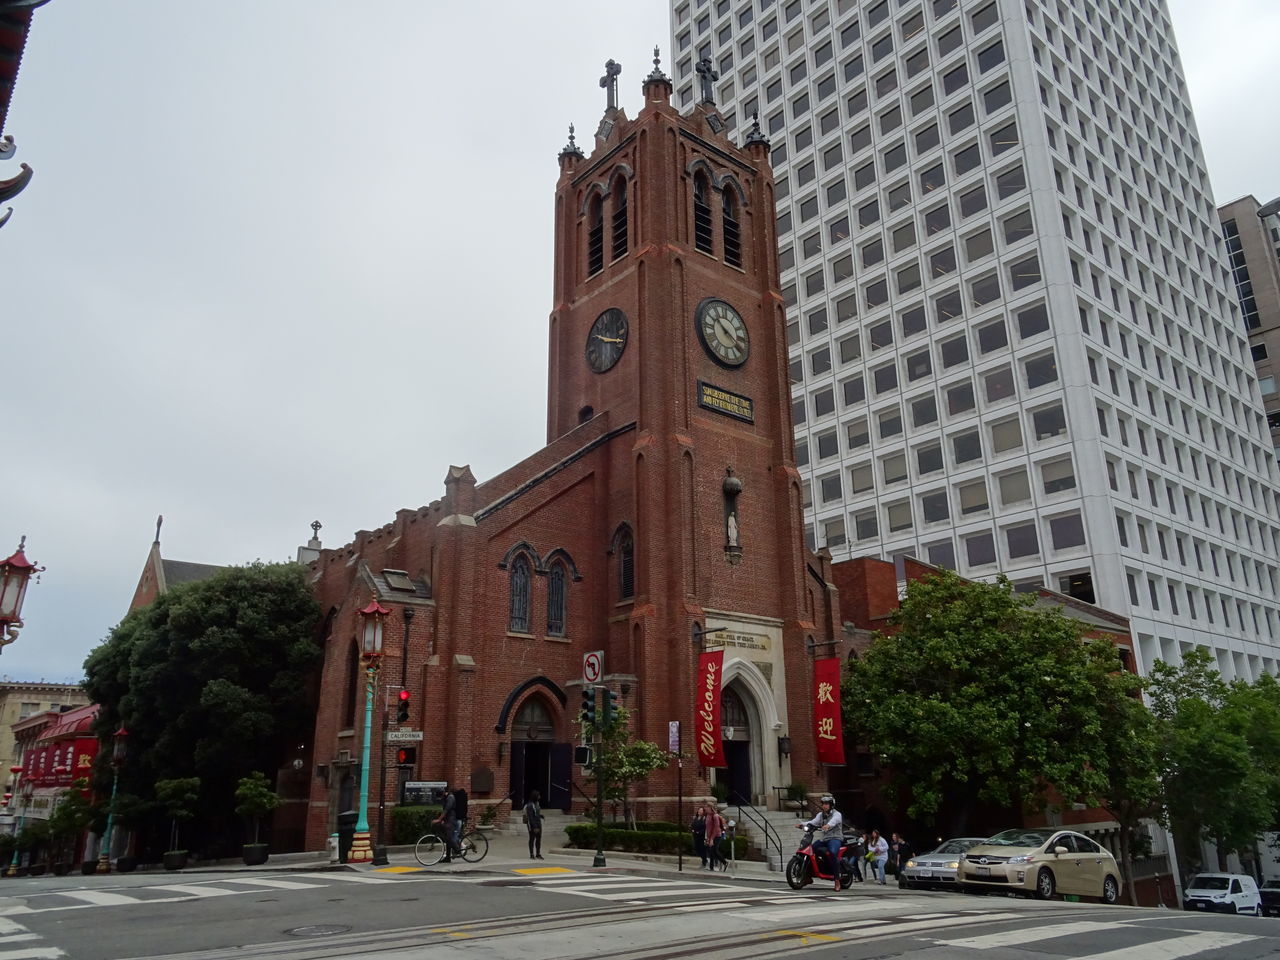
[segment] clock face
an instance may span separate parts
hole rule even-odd
[[[699,338],[714,360],[724,366],[737,367],[745,362],[749,353],[749,335],[744,321],[735,309],[724,301],[717,298],[707,298],[699,304],[695,318]]]
[[[585,347],[585,358],[590,369],[597,373],[605,372],[614,366],[621,356],[626,345],[628,334],[628,320],[620,308],[609,308],[599,315],[590,329]]]

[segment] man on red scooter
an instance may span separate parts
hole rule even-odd
[[[828,854],[823,870],[830,870],[834,877],[835,891],[841,890],[839,863],[839,853],[843,836],[843,826],[842,815],[834,807],[834,799],[829,795],[825,795],[820,800],[821,810],[814,818],[802,824],[797,824],[797,829],[813,828],[816,834],[812,844],[815,854],[821,858],[823,850]]]

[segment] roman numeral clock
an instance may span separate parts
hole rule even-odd
[[[736,309],[722,299],[711,297],[700,301],[695,313],[695,323],[699,339],[711,357],[722,366],[733,368],[741,366],[747,360],[749,353],[749,335],[744,321]]]

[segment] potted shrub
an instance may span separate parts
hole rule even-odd
[[[237,804],[235,811],[238,815],[249,818],[253,825],[252,842],[243,846],[243,860],[246,865],[261,865],[268,860],[268,845],[260,842],[260,832],[261,820],[279,806],[280,798],[271,788],[266,776],[261,771],[255,771],[239,781],[235,793]]]
[[[788,808],[798,810],[803,810],[808,798],[808,786],[799,782],[793,782],[786,787],[786,804]]]
[[[200,777],[190,777],[156,781],[155,788],[157,801],[163,806],[170,819],[170,835],[169,848],[163,855],[163,863],[166,870],[179,870],[186,866],[188,851],[184,849],[179,849],[179,825],[181,821],[193,818],[199,797]]]
[[[20,853],[20,865],[18,871],[19,876],[30,875],[35,876],[44,875],[47,866],[41,859],[40,863],[35,862],[42,857],[43,848],[47,846],[49,835],[47,821],[35,820],[27,823],[17,836],[16,845]],[[21,865],[21,858],[24,853],[29,864],[25,867]]]

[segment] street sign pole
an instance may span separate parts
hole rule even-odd
[[[681,736],[681,729],[679,721],[671,721],[669,725],[669,748],[674,741],[678,767],[677,772],[677,826],[684,824],[683,815],[683,762]],[[678,872],[683,872],[683,841],[677,845],[678,867]]]
[[[598,744],[595,756],[595,772],[597,783],[596,814],[596,833],[597,845],[592,867],[603,867],[607,866],[603,846],[603,813],[604,791],[604,770],[601,762],[603,742],[600,732],[596,730],[593,740]]]

